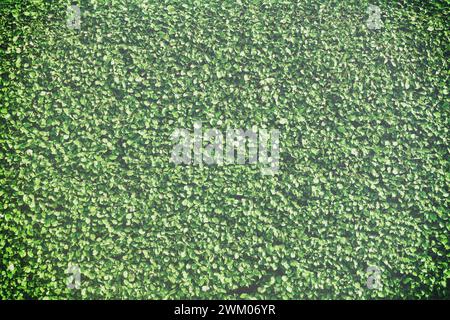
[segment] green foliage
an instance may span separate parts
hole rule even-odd
[[[449,192],[448,129],[449,119],[448,80],[449,6],[447,1],[378,1],[384,26],[379,30],[367,29],[367,1],[293,1],[273,0],[81,1],[81,29],[69,29],[66,24],[67,1],[1,1],[0,13],[0,299],[47,298],[220,298],[321,299],[340,298],[448,298],[449,258]],[[176,127],[191,130],[195,121],[217,128],[279,128],[281,132],[280,174],[265,177],[255,165],[175,166],[169,162],[172,147],[170,135]],[[67,289],[65,271],[70,263],[81,267],[81,289]],[[367,289],[368,266],[380,268],[382,290]]]

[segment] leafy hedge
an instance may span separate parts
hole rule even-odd
[[[0,298],[86,298],[269,298],[273,299],[336,298],[449,298],[449,182],[448,139],[449,111],[448,88],[449,3],[445,1],[371,1],[380,8],[383,25],[378,31],[366,28],[368,1],[198,0],[157,1],[147,0],[81,1],[81,29],[66,27],[66,1],[25,0],[0,2],[1,65],[0,106]],[[202,166],[177,166],[169,162],[172,146],[170,135],[177,127],[192,130],[194,121],[218,129],[259,127],[281,129],[280,174],[265,177],[255,165]],[[65,271],[70,263],[81,267],[81,289],[68,289]],[[379,268],[382,288],[376,291],[367,287],[367,267]]]

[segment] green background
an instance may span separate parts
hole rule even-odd
[[[81,1],[81,30],[66,27],[66,1],[2,1],[0,8],[0,299],[81,299],[108,298],[134,299],[223,298],[298,299],[449,298],[449,152],[448,143],[449,113],[448,87],[449,5],[448,1],[371,1],[380,8],[383,25],[379,30],[367,29],[368,1],[212,1]],[[257,165],[200,166],[176,166],[169,162],[172,146],[170,135],[177,127],[192,130],[196,121],[225,132],[227,128],[278,128],[281,132],[280,173],[265,177]],[[81,289],[66,288],[68,264],[78,265],[81,270]],[[367,289],[368,266],[380,269],[382,290]]]

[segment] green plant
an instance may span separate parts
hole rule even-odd
[[[67,1],[4,1],[0,7],[0,201],[0,299],[193,298],[329,299],[334,298],[448,298],[449,259],[448,160],[448,127],[449,121],[448,80],[449,6],[447,1],[403,1],[376,1],[384,24],[378,31],[366,28],[368,1],[290,1],[276,0],[79,1],[81,28],[67,28]],[[220,129],[256,127],[281,129],[280,173],[265,177],[256,166],[177,166],[169,162],[172,147],[170,135],[175,128],[192,128],[195,121]],[[80,290],[66,287],[68,264],[76,264],[81,270]],[[380,268],[382,290],[367,289],[367,267]]]

